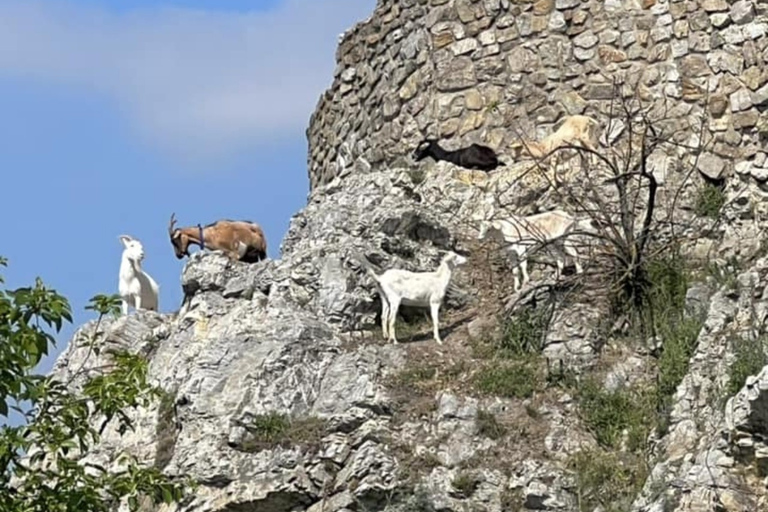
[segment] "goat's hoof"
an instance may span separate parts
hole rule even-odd
[[[440,345],[444,344],[443,343],[442,340],[438,339],[435,339],[436,343]]]

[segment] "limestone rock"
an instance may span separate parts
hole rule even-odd
[[[640,113],[655,117],[669,147],[652,151],[646,164],[659,186],[655,218],[673,220],[675,233],[692,237],[681,250],[690,260],[705,261],[685,292],[685,314],[704,320],[681,380],[669,399],[666,422],[645,439],[653,466],[630,511],[768,510],[764,482],[748,473],[752,466],[768,472],[768,448],[765,444],[767,370],[748,377],[743,388],[726,402],[721,391],[730,387],[734,336],[762,335],[768,310],[764,225],[768,217],[768,119],[763,109],[768,102],[768,9],[753,0],[379,0],[372,16],[351,28],[340,41],[332,83],[319,99],[307,129],[309,196],[306,207],[293,216],[278,259],[251,265],[230,261],[215,250],[190,256],[180,279],[185,299],[177,314],[140,313],[104,323],[105,343],[148,355],[151,378],[175,398],[171,422],[155,409],[135,412],[137,431],[122,437],[109,427],[91,458],[108,464],[118,445],[171,474],[195,476],[201,487],[184,511],[265,510],[356,511],[577,510],[582,504],[567,459],[579,450],[596,446],[595,435],[582,423],[577,393],[552,385],[532,399],[474,395],[467,391],[473,373],[424,397],[418,413],[401,419],[400,398],[386,384],[420,349],[435,361],[447,354],[464,364],[461,351],[499,325],[494,315],[482,309],[486,290],[477,288],[477,273],[457,271],[440,318],[471,312],[473,316],[450,327],[451,346],[438,347],[431,341],[393,346],[381,340],[379,293],[358,259],[365,256],[375,267],[433,270],[446,249],[475,255],[476,215],[500,203],[519,215],[576,205],[586,199],[529,173],[531,160],[511,158],[508,148],[520,135],[540,139],[555,130],[564,115],[586,114],[599,120],[600,155],[611,159],[635,125],[609,116],[623,100],[641,100]],[[522,305],[513,297],[500,305],[500,315],[516,315],[521,307],[547,303],[549,289],[562,305],[541,341],[548,381],[602,369],[599,381],[609,390],[620,390],[653,375],[664,340],[656,337],[637,350],[623,344],[621,320],[605,326],[605,316],[577,287],[555,285],[550,266],[536,260],[531,270],[537,291]],[[450,150],[477,143],[494,147],[506,163],[493,173],[470,172],[446,162],[412,162],[413,146],[429,134]],[[254,431],[254,420],[277,412],[318,428],[311,440],[264,446]],[[598,198],[615,199],[615,185],[584,173],[579,157],[559,164],[569,186],[596,184]],[[94,325],[83,326],[54,368],[54,375],[67,376],[86,359],[82,338]],[[716,222],[700,214],[698,199],[705,182],[716,183],[724,201]],[[481,420],[506,426],[511,434],[495,440]],[[443,367],[427,384],[442,380],[452,369]],[[620,345],[607,366],[601,354]],[[106,362],[98,357],[88,362],[95,369]],[[404,487],[403,476],[411,468],[413,479]]]

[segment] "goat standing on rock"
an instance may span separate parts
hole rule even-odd
[[[373,278],[379,288],[382,307],[381,319],[383,336],[397,345],[395,330],[396,318],[400,305],[430,307],[434,340],[439,344],[443,344],[439,334],[438,319],[439,309],[445,296],[453,271],[457,267],[467,262],[466,258],[453,252],[448,252],[442,259],[437,270],[430,272],[413,272],[401,269],[389,269],[378,276],[366,259],[362,257],[358,257],[361,264]]]
[[[498,158],[494,150],[489,147],[480,145],[474,143],[467,147],[454,150],[446,150],[440,146],[436,140],[425,138],[417,147],[413,153],[413,157],[417,162],[430,155],[436,161],[442,160],[447,161],[470,170],[478,170],[488,172],[503,164]]]
[[[141,242],[127,235],[120,235],[120,239],[124,247],[119,273],[119,284],[118,289],[122,302],[122,315],[128,315],[128,305],[133,306],[135,310],[145,309],[154,311],[158,311],[159,293],[159,285],[140,267],[144,257],[144,251]]]
[[[252,263],[267,259],[267,241],[262,229],[258,224],[246,221],[219,220],[204,227],[200,225],[193,227],[174,228],[176,222],[174,213],[172,214],[168,231],[177,259],[189,256],[189,244],[196,244],[202,249],[208,247],[215,250],[222,250],[231,260]]]
[[[525,139],[512,142],[511,147],[517,154],[518,159],[523,149],[535,159],[543,158],[564,145],[574,145],[582,147],[594,153],[598,152],[598,141],[597,128],[600,123],[591,117],[583,115],[571,115],[566,118],[554,133],[552,133],[540,141]],[[555,171],[562,157],[560,153],[551,156],[549,172],[556,178]],[[589,161],[593,161],[593,154],[589,153]]]
[[[509,251],[516,254],[518,261],[513,270],[514,284],[514,292],[518,291],[520,287],[519,270],[522,270],[524,284],[528,282],[527,261],[531,249],[538,245],[543,245],[561,239],[563,251],[573,258],[577,274],[582,273],[583,269],[578,260],[579,256],[576,251],[571,240],[566,236],[578,227],[592,228],[592,219],[578,219],[564,211],[554,210],[522,217],[510,214],[507,219],[500,219],[490,220],[480,219],[480,225],[478,239],[483,240],[491,230],[499,232]],[[558,279],[564,267],[564,261],[559,256],[556,260],[557,270],[556,277]]]

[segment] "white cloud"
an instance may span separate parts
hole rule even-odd
[[[376,0],[286,0],[273,10],[248,12],[210,11],[174,8],[154,8],[116,13],[92,7],[75,6],[74,0],[62,2],[31,0],[0,0],[0,75],[71,85],[109,96],[137,128],[137,133],[162,149],[190,160],[221,156],[303,131],[322,91],[332,83],[337,35],[371,14]]]

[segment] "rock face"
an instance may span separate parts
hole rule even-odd
[[[746,386],[723,405],[724,389],[728,384],[730,367],[733,363],[732,342],[734,337],[754,335],[742,330],[755,328],[755,314],[764,315],[768,302],[760,284],[768,271],[768,261],[761,259],[752,269],[738,276],[739,291],[721,291],[711,297],[707,319],[698,339],[698,348],[691,362],[688,372],[675,393],[676,402],[670,416],[670,429],[655,449],[656,462],[643,490],[633,506],[634,511],[668,510],[671,505],[675,511],[715,510],[759,510],[768,506],[764,487],[756,484],[756,475],[744,470],[744,465],[765,464],[762,437],[766,431],[766,423],[760,419],[766,412],[762,387],[766,386],[767,366],[756,376],[748,377]]]
[[[551,511],[716,512],[766,510],[768,372],[760,369],[768,303],[768,261],[763,238],[768,175],[764,149],[768,40],[764,7],[755,1],[381,0],[372,17],[346,33],[340,45],[334,83],[321,99],[308,129],[310,192],[307,206],[293,217],[278,259],[250,265],[230,261],[217,251],[190,256],[180,279],[186,302],[176,315],[141,312],[100,324],[104,345],[147,355],[151,378],[166,394],[153,408],[134,412],[136,430],[121,436],[109,425],[91,458],[107,466],[120,446],[170,475],[191,475],[201,485],[177,511],[443,512],[547,510]],[[686,319],[698,318],[690,353],[678,359],[664,423],[642,434],[640,451],[629,448],[630,429],[626,424],[611,434],[619,440],[610,455],[581,409],[581,383],[594,372],[600,389],[614,394],[655,380],[669,340],[650,335],[638,347],[628,343],[620,321],[606,326],[606,307],[581,288],[591,275],[555,283],[551,267],[532,260],[525,301],[495,301],[508,284],[508,266],[499,270],[477,243],[477,216],[507,208],[518,215],[576,206],[561,192],[586,183],[603,204],[614,204],[613,188],[592,176],[557,187],[529,172],[529,163],[508,161],[502,172],[473,174],[445,162],[408,163],[411,147],[425,134],[442,136],[448,147],[475,140],[500,148],[511,142],[517,125],[530,136],[544,136],[565,113],[604,115],[615,92],[641,95],[675,127],[703,121],[702,133],[684,130],[676,153],[655,152],[648,157],[648,170],[661,186],[656,217],[670,216],[672,228],[659,221],[662,240],[671,231],[689,240],[683,249],[688,259],[706,262],[683,292]],[[404,320],[420,317],[416,309],[404,307],[397,327],[399,346],[382,342],[377,288],[358,262],[364,257],[382,269],[434,270],[446,249],[470,255],[470,264],[456,271],[439,318],[445,345],[432,342],[429,322],[415,342]],[[545,332],[531,342],[530,331],[504,332],[505,339],[534,345],[540,367],[505,366],[481,351],[502,317],[520,319],[524,308],[543,308],[550,299],[558,303]],[[108,351],[89,355],[83,340],[96,326],[82,326],[54,367],[53,374],[64,379],[80,369],[91,375],[107,366]],[[708,220],[694,183],[718,185],[718,221]],[[618,122],[600,130],[603,144],[610,147],[631,129]],[[733,367],[746,364],[750,377],[733,385]],[[593,473],[573,466],[574,457],[585,452]],[[761,347],[746,357],[736,347],[742,339]],[[699,172],[687,178],[693,160]]]
[[[334,82],[320,99],[307,132],[309,144],[308,167],[311,188],[335,178],[388,165],[407,156],[424,136],[439,137],[450,150],[475,142],[485,144],[504,153],[510,142],[520,136],[541,137],[551,132],[554,123],[567,114],[587,114],[603,120],[610,111],[615,84],[623,95],[638,94],[648,102],[674,101],[712,120],[709,127],[715,140],[708,152],[707,172],[714,180],[733,169],[731,163],[726,170],[721,158],[758,160],[760,167],[765,159],[757,127],[766,124],[765,106],[768,101],[768,73],[764,65],[768,48],[768,22],[764,3],[755,1],[661,0],[598,1],[594,0],[380,0],[372,17],[349,30],[339,45]]]
[[[294,217],[282,247],[284,258],[251,265],[231,262],[219,252],[192,254],[180,279],[187,300],[178,314],[135,313],[100,324],[104,347],[125,349],[146,355],[150,361],[150,379],[168,394],[157,406],[134,413],[136,430],[121,436],[108,426],[98,447],[90,456],[101,464],[110,464],[118,446],[174,475],[191,475],[201,484],[195,496],[181,508],[198,511],[251,510],[415,510],[408,507],[433,506],[440,510],[460,510],[469,502],[499,510],[510,500],[552,510],[572,510],[568,475],[551,462],[523,455],[509,457],[507,470],[476,462],[503,441],[478,434],[478,416],[483,413],[527,417],[519,399],[474,398],[446,390],[423,397],[428,409],[416,415],[401,415],[401,396],[387,384],[419,350],[381,343],[376,315],[379,307],[373,282],[354,260],[361,254],[382,265],[423,270],[434,268],[443,250],[465,251],[471,236],[467,221],[483,206],[485,193],[454,178],[449,165],[440,163],[418,175],[407,169],[349,177],[341,188],[338,180],[315,189],[307,207]],[[53,368],[53,375],[65,379],[81,368],[89,375],[108,364],[107,350],[91,355],[84,341],[95,327],[91,322],[80,329]],[[469,295],[468,275],[457,272],[441,315],[441,328],[445,334],[452,310],[472,308],[478,299]],[[580,434],[566,435],[561,412],[541,410],[553,450],[559,451]],[[262,440],[259,424],[276,414],[291,416],[293,423],[283,440]],[[554,352],[576,346],[584,326],[563,327],[549,348]],[[455,488],[455,482],[474,466],[471,499]],[[405,470],[423,472],[416,488],[402,487]],[[422,351],[427,363],[437,347],[427,334]],[[448,337],[453,351],[467,338],[463,331]]]
[[[450,165],[440,163],[415,176],[412,169],[357,175],[315,188],[307,207],[294,217],[282,247],[284,258],[255,264],[233,263],[218,252],[193,254],[183,270],[181,285],[189,300],[176,315],[142,312],[102,323],[103,345],[145,354],[150,359],[150,379],[168,394],[153,408],[134,412],[136,430],[123,435],[108,427],[92,459],[109,466],[118,446],[173,475],[192,475],[201,485],[179,511],[269,510],[286,511],[443,510],[578,510],[573,473],[564,465],[570,455],[596,443],[579,420],[577,405],[567,392],[550,399],[525,399],[484,396],[448,388],[425,392],[390,385],[404,368],[461,358],[473,329],[453,331],[442,348],[425,336],[423,343],[383,345],[376,317],[378,306],[372,282],[355,263],[355,255],[366,254],[372,262],[418,269],[433,268],[442,249],[466,251],[473,232],[466,226],[489,197],[480,187],[468,186],[453,178]],[[688,291],[691,308],[708,312],[689,371],[678,390],[668,433],[658,441],[657,462],[632,510],[719,510],[702,504],[734,501],[730,510],[758,510],[765,504],[758,494],[744,498],[737,490],[755,486],[742,476],[742,465],[764,458],[763,371],[723,408],[716,405],[716,390],[727,378],[727,337],[734,326],[750,326],[749,313],[762,319],[768,312],[761,285],[768,271],[765,258],[738,278],[741,292],[721,291],[711,297],[706,286]],[[580,321],[555,320],[545,341],[544,354],[588,367],[597,357],[596,326],[588,305],[575,298],[572,307]],[[83,341],[94,325],[83,326],[54,366],[53,374],[64,379],[80,367],[95,373],[106,365],[108,356],[89,356]],[[440,323],[444,333],[452,310],[475,310],[480,292],[467,273],[458,272]],[[608,389],[620,388],[645,373],[648,357],[638,353],[617,364],[605,380]],[[277,414],[290,416],[292,422],[281,439],[265,439],[261,427]],[[484,423],[491,414],[509,433],[499,437]],[[660,508],[676,502],[679,508]]]

